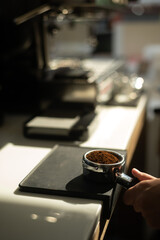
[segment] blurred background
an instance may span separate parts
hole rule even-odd
[[[24,119],[49,109],[49,114],[56,109],[55,115],[64,117],[74,114],[75,108],[81,115],[92,112],[97,104],[120,106],[137,106],[140,95],[144,93],[148,96],[146,119],[146,157],[145,169],[155,176],[160,177],[160,120],[159,116],[160,110],[160,0],[138,0],[133,1],[121,0],[117,1],[99,0],[63,0],[36,0],[32,1],[20,0],[6,0],[0,2],[0,29],[1,33],[0,42],[0,122],[1,126],[5,125],[6,116],[14,114],[25,115]],[[117,239],[112,228],[108,239]],[[89,114],[88,124],[94,116]],[[126,238],[122,239],[129,239],[126,230]],[[0,144],[4,143],[2,138]],[[116,222],[115,216],[113,226]]]

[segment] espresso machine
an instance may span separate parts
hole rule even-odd
[[[111,41],[110,42],[111,32],[109,19],[114,10],[111,11],[111,6],[116,8],[117,4],[114,7],[110,4],[115,1],[92,1],[82,0],[70,1],[72,0],[65,1],[51,1],[36,8],[14,19],[14,22],[17,28],[21,27],[25,28],[26,24],[30,24],[32,27],[34,37],[35,55],[35,67],[30,70],[35,76],[38,82],[39,88],[39,96],[42,102],[49,101],[85,103],[84,105],[95,105],[96,103],[107,102],[111,95],[113,88],[111,79],[109,76],[121,66],[121,63],[102,57],[97,58],[96,54],[100,48],[100,53],[110,53]],[[103,38],[103,42],[101,44],[99,38]],[[120,1],[121,4],[126,2],[124,1]]]
[[[118,75],[123,69],[123,62],[111,59],[103,55],[104,51],[109,52],[110,41],[107,41],[110,36],[110,27],[109,22],[110,14],[119,9],[127,2],[122,0],[118,4],[113,1],[69,0],[57,0],[49,1],[18,16],[13,19],[13,24],[16,30],[24,32],[29,30],[32,34],[24,41],[25,51],[23,58],[17,57],[18,65],[14,60],[12,62],[15,75],[14,80],[10,81],[12,86],[11,92],[13,92],[13,84],[17,99],[16,106],[21,105],[19,109],[25,109],[25,105],[23,102],[23,96],[26,104],[33,107],[32,117],[24,123],[24,133],[26,136],[45,135],[67,136],[76,138],[81,135],[96,116],[95,110],[96,104],[105,104],[111,99],[114,89],[114,82]],[[57,126],[57,121],[54,127],[46,130],[42,123],[40,127],[38,118],[38,123],[34,121],[37,116],[42,118],[55,118],[59,120],[69,119],[71,121],[69,130],[63,127]],[[106,42],[99,43],[98,38],[103,34],[103,39],[106,37]],[[13,102],[12,94],[9,100],[10,104]],[[101,54],[97,54],[102,46]],[[17,72],[21,74],[16,77]],[[18,86],[15,84],[17,79]]]

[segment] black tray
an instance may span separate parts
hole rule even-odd
[[[51,194],[60,196],[81,197],[79,198],[94,199],[101,200],[105,202],[105,207],[110,210],[115,186],[112,185],[100,184],[88,181],[83,175],[82,160],[83,154],[87,151],[94,149],[92,148],[88,148],[75,146],[63,145],[56,145],[51,151],[31,172],[20,182],[19,186],[21,191],[31,192],[36,193]],[[117,150],[119,152],[125,156],[125,151],[121,151]]]

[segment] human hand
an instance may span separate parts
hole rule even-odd
[[[145,219],[148,225],[149,225],[154,228],[159,229],[160,229],[160,178],[156,178],[146,173],[141,172],[134,168],[132,171],[133,176],[139,179],[141,181],[132,187],[127,190],[124,195],[124,203],[127,205],[131,205],[135,208],[133,209],[137,212],[140,212]]]

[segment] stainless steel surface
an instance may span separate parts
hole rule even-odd
[[[142,93],[143,89],[144,81],[144,79],[136,74],[128,74],[124,72],[119,75],[119,79],[118,77],[115,82],[116,93],[114,99],[117,104],[130,103],[134,101],[139,98]]]
[[[101,183],[104,183],[108,185],[114,185],[115,181],[116,181],[116,177],[115,173],[118,172],[123,172],[125,163],[124,155],[121,154],[115,151],[106,150],[106,153],[107,152],[112,154],[118,158],[119,162],[111,164],[103,164],[91,161],[87,158],[87,154],[97,151],[102,151],[102,150],[93,150],[84,154],[82,161],[83,171],[84,176],[90,180]]]
[[[103,150],[99,149],[101,150],[92,150],[85,153],[82,160],[83,172],[84,176],[93,181],[108,185],[113,185],[116,183],[120,184],[122,186],[127,189],[131,187],[136,184],[139,180],[133,177],[133,178],[124,173],[125,167],[125,160],[124,155],[121,154],[116,151],[106,150],[107,151]],[[118,158],[119,161],[115,163],[107,164],[98,163],[98,160],[96,156],[96,162],[88,159],[87,156],[89,154],[95,153],[93,152],[100,154],[100,159],[102,155],[102,159],[103,157],[104,152],[106,152],[111,154]]]
[[[117,158],[118,156],[119,161],[117,163],[109,164],[104,164],[98,163],[91,161],[86,157],[87,155],[88,154],[92,152],[99,151],[105,151],[101,149],[97,150],[98,149],[94,150],[88,152],[84,154],[82,162],[83,163],[83,167],[87,169],[91,170],[95,172],[101,172],[106,173],[111,170],[112,171],[114,172],[114,168],[119,169],[119,167],[123,166],[125,162],[124,157],[124,156],[119,153],[115,151],[106,150],[106,152],[108,152],[116,156]]]
[[[55,78],[54,83],[58,92],[59,89],[59,96],[62,96],[62,101],[77,102],[83,102],[96,104],[97,103],[106,103],[112,98],[114,90],[115,72],[117,73],[117,79],[120,71],[123,71],[124,64],[123,61],[117,61],[113,59],[110,59],[106,57],[96,56],[98,57],[86,58],[81,60],[81,61],[76,58],[70,59],[72,58],[61,58],[50,61],[50,67],[57,72],[57,76],[55,72]],[[75,75],[80,72],[78,71],[81,70],[81,76]],[[73,68],[72,66],[73,60],[74,62],[73,66],[76,66]],[[77,68],[77,73],[75,72]]]

